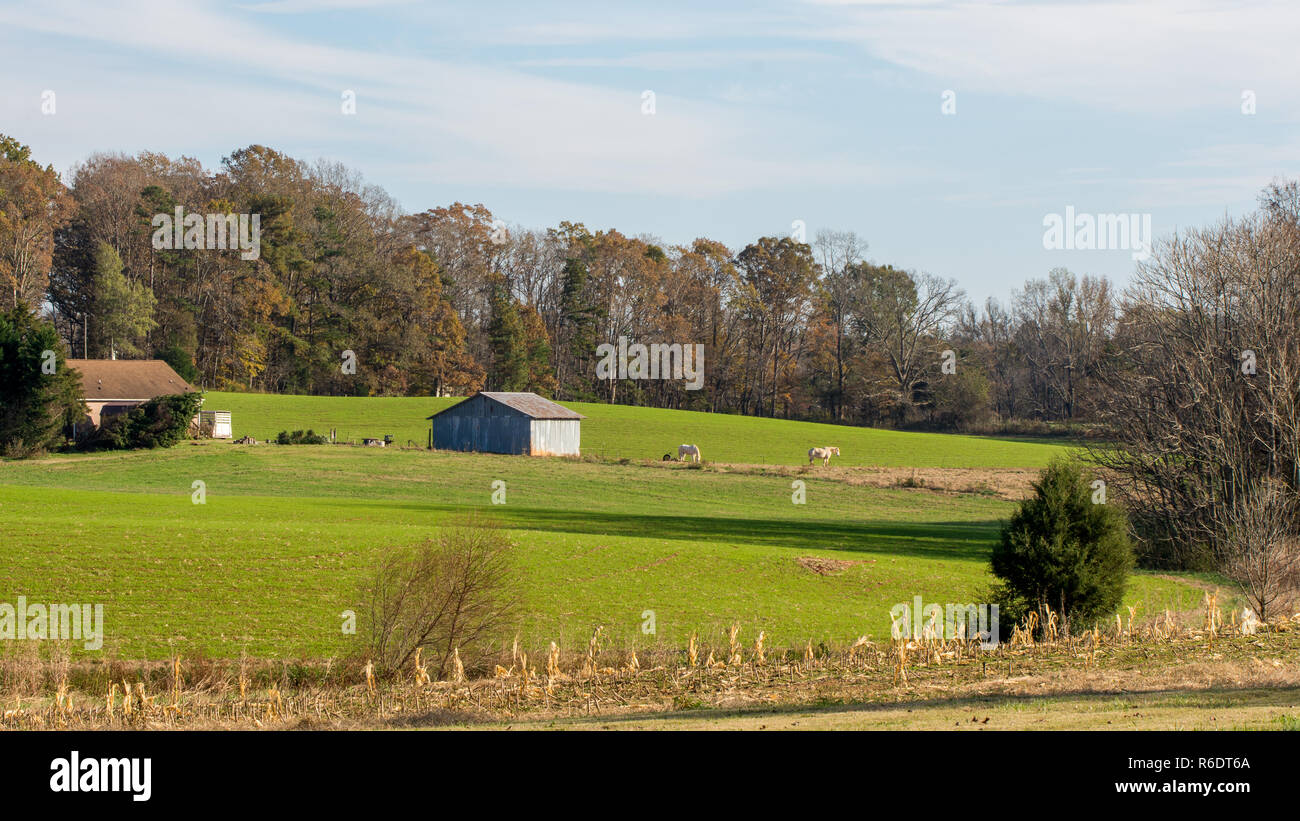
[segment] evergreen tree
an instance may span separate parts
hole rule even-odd
[[[81,399],[81,385],[77,372],[68,369],[66,349],[53,325],[40,319],[21,304],[0,316],[0,448],[6,456],[23,457],[35,454],[61,443],[63,426],[78,420],[85,412]]]
[[[1044,469],[1034,487],[1034,495],[1025,500],[1002,531],[1000,544],[994,547],[990,567],[1001,583],[995,592],[1003,623],[1018,623],[1029,611],[1038,611],[1041,615],[1048,609],[1065,616],[1068,623],[1083,627],[1114,612],[1122,600],[1126,579],[1134,561],[1125,515],[1116,507],[1094,501],[1090,478],[1079,466],[1060,459]]]
[[[527,389],[547,397],[552,396],[556,388],[556,382],[552,362],[552,349],[545,325],[538,311],[531,306],[521,306],[519,310],[526,345],[525,356],[528,376],[527,381]]]
[[[557,380],[569,395],[583,396],[590,393],[587,387],[594,376],[594,368],[585,368],[594,356],[598,343],[596,336],[600,313],[587,292],[588,270],[586,263],[578,258],[568,258],[563,269],[559,324],[560,354],[557,358]]]
[[[529,379],[528,346],[523,323],[516,303],[509,293],[503,281],[493,283],[490,303],[491,315],[487,331],[492,357],[492,361],[487,380],[490,389],[504,391],[518,391],[526,389]]]
[[[124,276],[122,259],[116,250],[106,243],[100,243],[95,254],[95,306],[94,316],[97,321],[99,334],[113,355],[139,356],[143,352],[137,342],[156,326],[153,313],[156,302],[153,292],[142,283],[132,282]]]

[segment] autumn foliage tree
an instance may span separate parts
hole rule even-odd
[[[30,148],[0,133],[0,310],[10,310],[21,304],[36,309],[44,299],[47,289],[56,232],[71,216],[71,199],[52,166],[42,167],[31,159]]]

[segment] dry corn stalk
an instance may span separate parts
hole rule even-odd
[[[414,684],[418,686],[430,683],[430,677],[428,673],[427,666],[421,664],[422,648],[417,648],[414,659]]]
[[[556,642],[552,641],[550,644],[550,648],[548,656],[546,669],[548,678],[552,680],[557,679],[560,674],[560,651]]]
[[[932,612],[928,621],[924,627],[922,633],[922,638],[925,643],[932,643],[938,640],[941,634],[937,625],[938,611]]]
[[[755,644],[753,662],[760,665],[765,663],[765,651],[764,647],[765,639],[765,632],[760,630]]]
[[[599,672],[596,659],[599,649],[599,640],[603,630],[603,626],[597,626],[589,640],[582,673],[595,676]]]
[[[688,649],[688,658],[689,666],[694,667],[698,665],[698,652],[696,644],[696,634],[692,633],[689,640]]]
[[[459,650],[457,646],[453,651],[452,661],[453,683],[463,683],[465,680],[465,673],[463,665],[459,655]]]
[[[906,683],[907,679],[905,667],[906,665],[906,639],[900,636],[894,642],[896,652],[895,655],[894,684]]]
[[[736,622],[730,627],[729,634],[729,655],[727,665],[740,665],[742,662],[740,646],[738,639],[740,628],[740,624]]]
[[[849,661],[855,661],[859,647],[865,647],[868,643],[868,637],[864,635],[858,638],[849,648]]]
[[[173,677],[172,704],[173,707],[178,707],[183,685],[181,670],[181,664],[179,656],[174,656],[172,666]]]

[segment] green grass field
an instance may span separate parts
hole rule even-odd
[[[574,648],[600,624],[615,643],[684,645],[691,633],[718,635],[735,619],[750,637],[765,629],[773,646],[887,635],[889,607],[920,594],[927,603],[980,601],[990,548],[1012,504],[984,495],[864,487],[806,472],[807,504],[792,504],[790,476],[661,465],[653,460],[676,441],[697,441],[708,460],[794,464],[809,440],[841,443],[847,464],[942,466],[1038,466],[1062,450],[1058,446],[927,434],[912,434],[639,409],[577,406],[585,414],[584,451],[606,454],[608,462],[330,446],[237,446],[223,442],[186,443],[161,451],[58,456],[36,461],[0,463],[0,602],[103,602],[107,626],[106,649],[126,657],[162,657],[172,652],[287,657],[337,655],[359,639],[341,635],[340,611],[360,608],[356,588],[383,549],[419,542],[470,508],[502,522],[516,543],[523,616],[520,631],[524,645],[540,649],[553,639]],[[423,431],[423,417],[448,400],[311,398],[216,394],[206,406],[233,410],[236,433],[266,438],[283,429],[336,427],[347,437]],[[1138,574],[1127,597],[1152,612],[1193,607],[1201,592],[1180,582]],[[796,561],[808,555],[856,562],[837,574],[819,575]],[[492,482],[506,481],[506,505],[491,505]],[[655,612],[656,635],[640,631],[647,609]],[[191,502],[196,480],[206,485],[206,504]]]
[[[1061,444],[1019,440],[904,432],[740,416],[585,403],[563,403],[588,418],[582,423],[582,453],[606,458],[656,459],[668,452],[675,456],[679,443],[699,444],[706,461],[787,465],[806,464],[809,447],[835,445],[843,452],[833,463],[846,466],[925,467],[1040,467],[1069,448]],[[452,398],[353,397],[320,397],[208,392],[204,408],[232,411],[234,436],[250,435],[260,440],[273,439],[281,430],[313,429],[320,434],[334,428],[340,440],[393,435],[397,444],[427,445],[428,416],[461,400]]]

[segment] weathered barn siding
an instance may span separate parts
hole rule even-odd
[[[431,443],[435,449],[530,455],[578,455],[580,451],[580,415],[532,394],[483,392],[431,417]],[[574,418],[545,418],[546,414],[568,414]]]
[[[512,409],[490,401],[482,396],[475,396],[438,415],[433,421],[434,448],[448,450],[524,454],[529,453],[531,439],[530,418]]]
[[[580,424],[578,420],[558,419],[532,419],[531,424],[531,455],[580,455]]]

